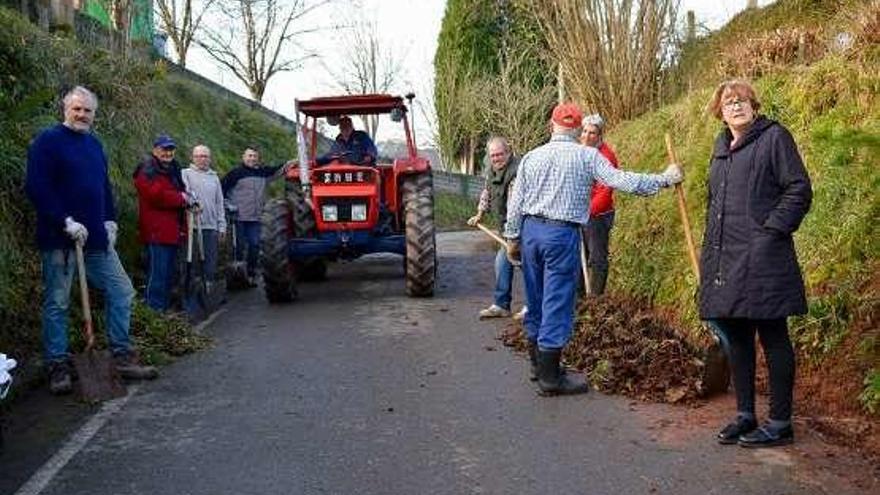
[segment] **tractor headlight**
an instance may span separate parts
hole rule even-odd
[[[334,222],[338,221],[338,210],[336,205],[322,205],[322,216],[324,221],[329,222]]]
[[[351,205],[351,217],[352,221],[367,221],[367,205],[362,203],[356,203]]]

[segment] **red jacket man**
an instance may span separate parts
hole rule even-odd
[[[185,208],[195,205],[195,198],[186,193],[179,166],[174,158],[176,144],[170,137],[163,135],[154,140],[152,154],[138,165],[134,175],[134,182],[138,195],[140,241],[145,245],[148,260],[147,283],[145,298],[148,305],[154,309],[161,311],[168,310],[170,303],[169,296],[176,277],[176,259],[177,247],[185,237]]]

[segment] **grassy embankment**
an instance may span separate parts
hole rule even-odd
[[[106,51],[83,45],[67,37],[49,35],[22,19],[18,12],[0,8],[0,90],[0,193],[0,350],[28,363],[40,350],[40,267],[34,244],[34,210],[22,192],[27,146],[39,129],[59,121],[59,92],[77,83],[91,88],[100,98],[95,130],[102,141],[109,159],[118,210],[121,235],[119,248],[125,266],[137,286],[140,275],[140,248],[136,236],[136,202],[131,176],[137,160],[148,152],[155,134],[166,131],[178,141],[178,158],[185,166],[192,146],[202,141],[213,149],[216,167],[223,171],[236,164],[245,145],[253,143],[262,148],[267,163],[295,156],[295,143],[286,130],[258,113],[221,98],[194,83],[166,73],[162,65],[122,59]],[[181,321],[161,318],[137,303],[132,325],[140,346],[150,360],[160,361],[172,355],[191,351],[203,342]],[[78,328],[76,313],[71,320],[72,328]],[[99,326],[103,319],[100,313],[94,315]]]

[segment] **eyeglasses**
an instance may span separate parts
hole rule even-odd
[[[507,152],[499,152],[497,153],[490,153],[489,155],[491,158],[500,157],[506,156]]]
[[[737,107],[742,108],[749,105],[750,101],[737,98],[733,100],[726,102],[722,104],[722,108],[727,111],[732,110]]]

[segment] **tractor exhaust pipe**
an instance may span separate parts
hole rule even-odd
[[[412,103],[415,97],[414,92],[408,92],[405,96],[408,102],[408,107],[410,111],[410,122],[412,139],[414,148],[417,155],[417,149],[418,147],[416,138],[415,121],[415,110]]]

